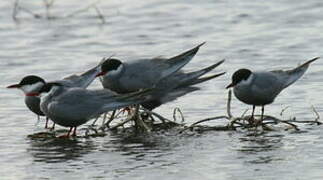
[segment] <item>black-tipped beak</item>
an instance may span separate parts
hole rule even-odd
[[[227,89],[235,86],[236,85],[232,83],[230,84],[225,88]]]
[[[22,86],[19,84],[14,84],[12,85],[6,87],[8,88],[20,88]]]
[[[106,74],[108,72],[101,72],[97,74],[96,77],[102,76]]]

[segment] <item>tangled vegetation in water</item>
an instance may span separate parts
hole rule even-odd
[[[107,132],[111,131],[119,133],[144,134],[147,133],[165,131],[172,129],[176,130],[177,134],[181,134],[187,132],[198,132],[200,133],[208,131],[229,131],[246,130],[254,132],[256,134],[260,134],[267,131],[273,131],[277,129],[276,126],[280,126],[285,130],[289,130],[300,131],[299,124],[321,125],[319,114],[312,105],[312,109],[317,118],[311,121],[300,121],[293,117],[289,119],[281,119],[268,115],[264,115],[263,120],[260,122],[260,115],[255,115],[255,119],[250,122],[250,115],[245,115],[247,111],[246,111],[239,117],[234,117],[231,112],[231,102],[232,94],[231,89],[228,93],[227,108],[227,115],[212,117],[200,120],[188,125],[185,123],[185,119],[183,114],[179,108],[175,108],[173,112],[173,119],[166,118],[159,114],[142,108],[139,105],[129,108],[126,113],[125,110],[115,111],[105,114],[101,125],[96,124],[99,117],[93,121],[93,123],[87,127],[80,130],[86,131],[83,136],[77,136],[80,137],[90,137],[105,136]],[[30,138],[50,138],[57,137],[56,134],[66,133],[66,130],[57,130],[55,131],[43,132],[29,135]],[[214,121],[216,120],[226,120],[223,125],[202,125],[206,122]],[[286,109],[286,108],[282,110],[281,115]]]

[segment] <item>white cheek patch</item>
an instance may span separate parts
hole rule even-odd
[[[40,89],[44,84],[43,82],[36,82],[38,83],[28,85],[24,85],[20,88],[25,94],[30,93],[34,91],[36,91]]]
[[[237,85],[239,86],[240,85],[250,85],[254,77],[253,76],[255,75],[251,74],[247,79],[248,80],[244,80],[240,81]]]
[[[107,72],[105,76],[114,76],[119,75],[122,71],[124,67],[124,66],[122,63],[116,70],[112,70]]]

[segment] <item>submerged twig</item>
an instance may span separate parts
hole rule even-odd
[[[192,129],[197,125],[201,123],[213,120],[224,119],[228,119],[228,117],[226,116],[217,116],[219,117],[214,117],[208,118],[201,120],[198,121],[194,123],[187,127],[186,127],[180,131],[178,132],[181,133],[185,131],[185,130]]]
[[[298,131],[300,130],[296,124],[294,123],[312,123],[321,124],[321,122],[317,121],[321,118],[320,117],[318,113],[315,109],[316,108],[312,107],[313,111],[316,115],[317,116],[315,120],[313,121],[297,121],[293,118],[289,120],[284,120],[277,118],[273,116],[265,115],[264,116],[262,121],[254,119],[255,120],[250,121],[251,116],[247,115],[246,117],[245,115],[248,110],[245,110],[241,116],[242,117],[235,117],[232,115],[231,108],[231,102],[232,94],[231,89],[228,93],[227,106],[227,116],[219,116],[211,118],[208,118],[200,120],[181,130],[180,133],[181,133],[187,130],[192,130],[194,129],[198,131],[204,131],[212,129],[217,130],[221,129],[222,130],[235,130],[238,128],[252,128],[257,129],[258,126],[261,126],[263,130],[274,130],[266,125],[269,124],[278,124],[280,123],[285,124],[292,127],[294,130]],[[205,122],[213,120],[217,120],[218,119],[226,119],[230,120],[229,124],[226,126],[201,126],[198,124]],[[281,114],[285,111],[288,107],[287,107],[282,110]],[[261,117],[260,115],[256,115],[253,117]]]
[[[51,7],[53,6],[54,2],[54,0],[43,0],[44,4],[45,4],[46,12],[46,17],[47,19],[51,19],[50,12],[49,12]]]
[[[20,1],[18,0],[16,0],[14,3],[13,11],[12,16],[13,20],[16,21],[18,20],[17,16],[20,10],[21,11],[22,11],[33,16],[34,18],[39,19],[37,18],[42,18],[42,16],[38,14],[34,13],[28,9],[25,8],[20,6],[19,2],[20,4]]]
[[[95,5],[93,5],[93,6],[97,13],[100,20],[101,20],[102,24],[105,24],[106,22],[105,18],[101,12],[100,12],[99,8]]]
[[[175,109],[174,107],[173,114],[173,119],[176,123],[177,120],[176,113],[179,113],[181,117],[181,122],[182,124],[185,120],[184,116],[180,109],[181,108],[176,107]]]
[[[315,113],[317,117],[316,116],[315,121],[318,125],[323,124],[317,120],[321,119],[320,118],[320,115],[317,111],[313,105],[312,104],[312,109],[314,113]]]
[[[283,108],[280,113],[280,116],[283,116],[283,113],[291,106],[286,106],[288,107]]]
[[[114,118],[115,118],[116,110],[113,110],[112,114],[111,115],[108,121],[105,124],[105,126],[109,128],[110,127],[110,123],[113,121]],[[106,114],[105,114],[106,115]],[[106,117],[106,116],[105,116]]]
[[[15,0],[14,5],[12,16],[13,20],[16,21],[17,21],[17,17],[19,10],[19,0]]]
[[[118,124],[113,126],[108,129],[113,130],[115,130],[120,127],[125,125],[127,123],[132,121],[132,118],[127,118],[127,119]]]
[[[315,121],[296,121],[296,118],[292,118],[287,120],[277,118],[273,116],[267,115],[263,116],[262,120],[259,119],[262,115],[254,115],[252,119],[250,115],[245,115],[248,110],[245,110],[240,117],[235,117],[232,115],[231,108],[232,92],[231,89],[228,93],[227,106],[227,115],[219,116],[212,117],[203,119],[195,122],[188,126],[184,126],[184,115],[178,107],[173,110],[173,120],[168,119],[157,113],[148,110],[143,108],[139,109],[139,105],[136,105],[135,111],[133,115],[131,116],[128,115],[126,119],[117,124],[113,126],[110,126],[110,122],[115,119],[122,111],[118,112],[114,111],[110,117],[109,121],[105,123],[105,127],[110,130],[117,130],[121,127],[123,127],[123,130],[129,130],[141,133],[148,133],[152,131],[167,130],[176,127],[181,128],[178,133],[182,133],[188,130],[200,132],[215,130],[216,131],[229,131],[241,129],[253,130],[255,135],[260,134],[257,132],[271,131],[275,130],[274,125],[282,124],[287,125],[294,129],[296,131],[300,130],[297,123],[311,123],[322,124],[319,122],[320,116],[316,110],[312,105],[312,109],[316,116]],[[200,125],[203,123],[215,120],[221,120],[219,119],[226,120],[230,121],[224,125],[217,125],[213,126],[207,125]],[[177,123],[178,119],[177,112],[181,117],[181,122]],[[287,107],[282,110],[283,113],[287,108]],[[135,125],[129,123],[134,121]],[[125,126],[128,122],[129,126]],[[260,127],[263,129],[258,129]],[[89,129],[92,131],[94,129]]]

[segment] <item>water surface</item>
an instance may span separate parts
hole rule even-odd
[[[302,132],[280,131],[267,133],[261,136],[250,136],[245,132],[210,132],[191,135],[177,135],[173,131],[163,134],[159,133],[143,137],[130,137],[108,132],[107,136],[92,138],[79,138],[72,140],[51,140],[31,139],[27,135],[44,131],[42,121],[36,125],[37,119],[24,105],[22,92],[5,89],[7,85],[15,83],[28,74],[38,74],[49,81],[82,71],[97,64],[102,57],[112,55],[125,60],[162,55],[166,57],[173,56],[202,42],[207,41],[192,62],[184,68],[188,70],[193,70],[207,66],[224,58],[226,62],[215,72],[226,71],[227,75],[200,85],[203,89],[160,107],[155,111],[171,119],[173,108],[180,107],[184,114],[188,124],[207,117],[225,114],[226,92],[224,88],[229,82],[231,74],[237,69],[243,67],[259,70],[290,68],[306,60],[323,54],[323,20],[323,3],[318,0],[301,1],[285,0],[262,1],[214,0],[197,1],[189,0],[170,1],[164,0],[142,1],[138,0],[102,1],[97,5],[105,16],[105,24],[98,18],[94,8],[69,18],[61,18],[77,10],[85,7],[94,1],[56,1],[49,14],[55,19],[36,19],[25,13],[18,14],[18,21],[14,22],[11,17],[13,5],[13,1],[1,1],[0,6],[0,37],[2,41],[0,57],[0,91],[1,95],[0,112],[0,169],[1,179],[166,179],[215,179],[220,180],[251,179],[318,180],[323,178],[323,139],[321,126],[300,125]],[[294,115],[300,120],[313,120],[315,116],[311,109],[312,104],[320,114],[323,110],[322,96],[323,86],[321,73],[323,64],[321,59],[312,65],[303,78],[281,93],[274,103],[266,108],[266,113],[277,117],[282,109],[289,106],[289,110],[284,113],[284,119]],[[22,1],[20,5],[44,16],[45,10],[42,1]],[[233,113],[238,116],[249,107],[233,99]],[[97,80],[90,88],[102,88]]]

